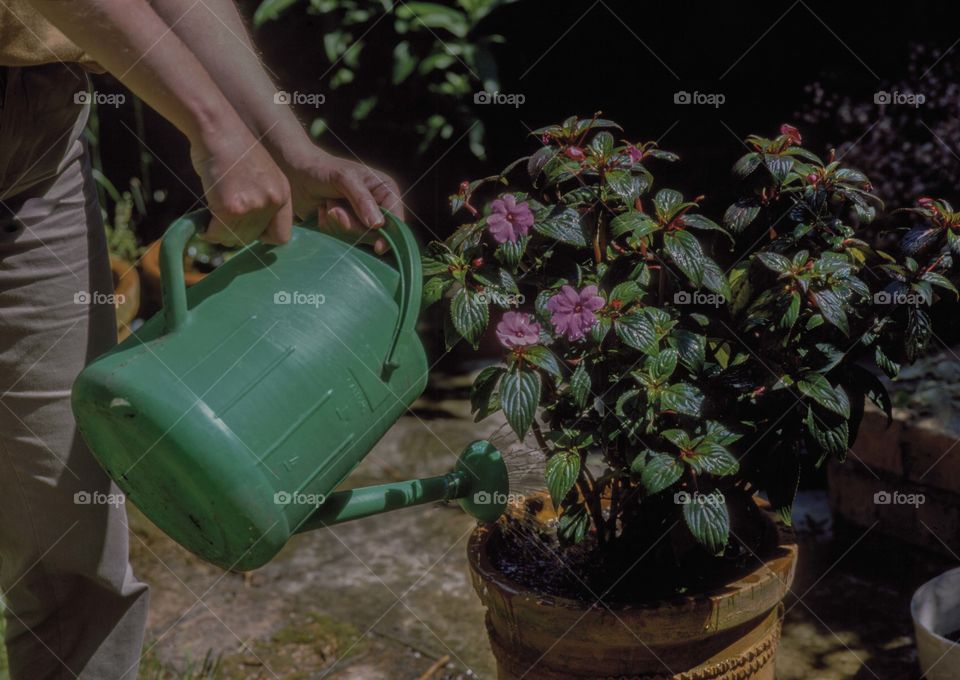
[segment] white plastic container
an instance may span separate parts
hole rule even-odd
[[[926,680],[960,680],[960,645],[942,636],[960,630],[960,568],[955,568],[927,582],[916,591],[911,601],[911,615],[913,620],[920,665]]]

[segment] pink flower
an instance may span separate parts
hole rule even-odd
[[[563,285],[559,293],[548,299],[546,306],[551,313],[551,321],[557,333],[564,335],[570,340],[579,340],[598,321],[593,313],[605,305],[604,300],[597,293],[597,287],[593,285],[586,286],[579,292],[569,285]]]
[[[517,204],[515,196],[507,194],[501,198],[495,199],[491,204],[492,213],[487,217],[487,226],[492,237],[497,243],[514,242],[520,237],[527,234],[534,221],[534,217],[527,202]]]
[[[509,349],[537,344],[539,341],[540,325],[531,319],[530,315],[523,313],[511,311],[505,313],[496,328],[496,334],[501,343]]]
[[[627,152],[629,159],[630,157],[631,162],[636,163],[642,160],[643,156],[643,152],[638,148],[634,145],[628,145]]]
[[[788,138],[791,144],[798,144],[802,143],[802,138],[798,129],[791,125],[785,123],[780,126],[780,133]]]

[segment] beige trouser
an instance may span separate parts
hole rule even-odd
[[[30,68],[0,68],[0,492],[0,590],[3,594],[10,671],[13,680],[73,679],[96,680],[134,680],[143,639],[148,602],[148,588],[134,578],[128,562],[128,533],[124,506],[107,504],[120,494],[81,441],[70,410],[70,388],[81,367],[115,343],[114,311],[109,299],[112,283],[102,225],[83,132],[89,107],[75,103],[75,93],[88,87],[81,68],[57,64]]]

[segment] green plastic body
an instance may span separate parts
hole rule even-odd
[[[208,215],[195,213],[173,223],[163,239],[161,256],[164,309],[127,340],[89,365],[73,385],[72,405],[82,436],[106,471],[149,518],[176,541],[203,558],[226,569],[249,570],[268,562],[316,510],[318,498],[327,498],[425,388],[428,369],[424,350],[414,330],[420,305],[422,278],[418,247],[408,228],[390,214],[382,231],[400,267],[311,228],[295,225],[290,242],[281,246],[253,243],[188,290],[183,283],[183,250],[189,238],[209,220]]]

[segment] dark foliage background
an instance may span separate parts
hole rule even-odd
[[[321,141],[331,151],[356,156],[393,174],[409,192],[410,219],[426,240],[447,235],[456,223],[446,202],[461,180],[495,173],[511,159],[537,148],[528,131],[571,115],[598,112],[623,123],[630,140],[654,139],[681,156],[681,162],[661,172],[662,182],[689,192],[706,192],[702,212],[719,217],[735,192],[728,168],[744,151],[741,139],[749,133],[773,134],[782,121],[799,125],[807,147],[822,153],[826,144],[843,145],[853,165],[878,178],[881,197],[893,174],[936,178],[930,189],[960,204],[950,177],[960,176],[957,142],[935,124],[918,128],[917,116],[950,119],[950,107],[960,108],[947,90],[960,61],[950,3],[927,0],[914,3],[830,2],[823,0],[781,0],[762,3],[640,2],[633,0],[579,0],[563,2],[520,0],[492,12],[477,28],[486,34],[501,34],[505,41],[492,47],[502,92],[523,94],[522,107],[466,103],[484,125],[487,158],[479,161],[459,134],[421,154],[415,126],[439,101],[413,92],[400,92],[403,101],[388,102],[392,116],[363,125],[349,125],[353,103],[328,97],[330,131]],[[200,188],[190,169],[185,139],[149,110],[140,129],[148,152],[143,159],[133,133],[137,128],[131,106],[101,110],[101,153],[106,173],[119,185],[142,173],[142,161],[149,163],[151,188],[168,192],[137,230],[143,243],[157,237],[170,220],[195,204]],[[254,38],[283,90],[327,93],[329,64],[322,47],[327,25],[323,17],[308,14],[303,0],[254,32]],[[895,120],[876,125],[886,113],[872,101],[876,92],[894,85],[927,95],[926,110],[895,109]],[[726,99],[720,108],[674,104],[676,91],[721,93]],[[385,22],[365,37],[364,59],[393,52]],[[898,148],[900,135],[910,135],[918,149],[891,163],[882,145]],[[853,117],[835,115],[838,99],[858,108]],[[120,91],[120,87],[105,76],[96,84],[101,91]],[[241,0],[242,13],[251,18],[260,2]],[[820,82],[819,97],[808,86]],[[312,111],[300,111],[308,123]],[[925,189],[913,180],[909,189]],[[917,63],[908,67],[911,50]],[[927,160],[924,144],[934,151]]]

